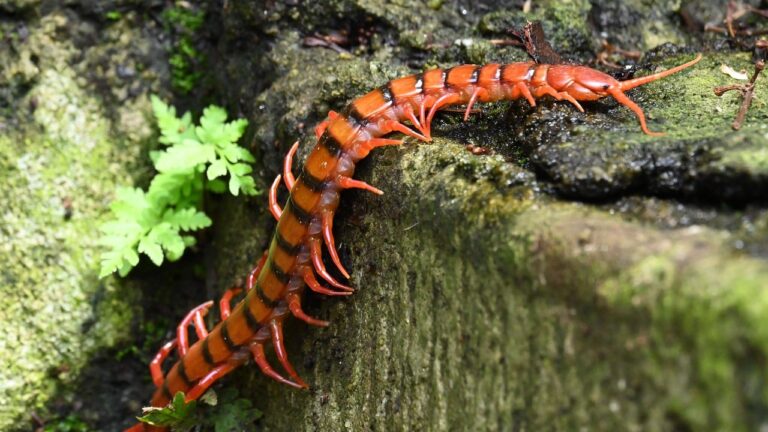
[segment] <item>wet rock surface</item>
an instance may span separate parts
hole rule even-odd
[[[741,101],[735,93],[717,98],[711,89],[734,80],[719,70],[722,64],[752,72],[752,54],[729,45],[723,36],[701,31],[706,22],[722,22],[725,3],[704,2],[542,2],[526,15],[518,4],[432,2],[433,8],[406,1],[387,6],[365,1],[315,2],[310,14],[297,6],[233,1],[223,10],[222,71],[231,99],[256,124],[253,146],[264,157],[267,179],[278,172],[280,159],[294,139],[302,139],[301,154],[312,146],[311,128],[331,110],[391,78],[436,66],[528,60],[522,50],[492,41],[505,38],[507,28],[540,18],[553,45],[569,60],[590,64],[603,37],[621,48],[643,52],[638,75],[669,68],[704,52],[704,60],[694,68],[628,93],[647,112],[650,129],[667,133],[664,137],[644,136],[632,112],[610,99],[585,104],[585,114],[566,104],[542,99],[534,109],[519,101],[485,107],[465,124],[458,113],[439,114],[434,125],[435,142],[379,151],[360,165],[357,176],[385,190],[383,198],[346,193],[335,225],[343,259],[353,271],[352,281],[361,291],[347,301],[309,300],[308,311],[334,323],[328,330],[313,330],[294,322],[288,337],[291,356],[315,387],[308,393],[290,392],[253,371],[241,370],[235,376],[249,392],[258,392],[264,430],[548,430],[750,430],[767,425],[764,371],[768,340],[760,318],[765,312],[766,240],[765,105],[754,103],[740,132],[729,128]],[[231,256],[259,256],[252,243],[226,246],[228,258],[217,261],[223,286],[250,266],[245,259],[232,266]],[[375,35],[350,42],[341,50],[301,47],[306,37],[340,32]],[[238,73],[246,66],[269,76],[267,85]],[[242,52],[244,39],[253,40],[252,51]],[[485,155],[474,155],[465,147],[482,148]],[[234,239],[235,228],[218,233]],[[269,220],[262,210],[252,220]],[[756,91],[768,92],[764,79]]]

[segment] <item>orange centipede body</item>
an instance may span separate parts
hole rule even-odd
[[[536,100],[546,96],[569,102],[582,112],[580,101],[593,101],[610,96],[634,112],[644,134],[661,135],[648,129],[643,110],[625,95],[625,91],[676,73],[697,63],[702,58],[700,53],[691,61],[659,73],[620,82],[606,74],[584,66],[525,63],[456,66],[450,69],[435,69],[419,74],[396,79],[354,100],[340,113],[332,112],[316,129],[317,143],[308,156],[299,177],[294,177],[290,169],[299,143],[294,144],[285,159],[283,174],[275,179],[269,194],[270,210],[278,222],[270,246],[247,278],[245,298],[230,312],[230,299],[241,290],[235,287],[225,294],[220,304],[221,320],[209,333],[202,319],[213,302],[207,302],[192,310],[177,328],[177,337],[162,347],[149,366],[156,388],[151,404],[156,407],[166,406],[176,392],[184,392],[188,401],[197,399],[216,381],[252,357],[262,372],[278,381],[297,388],[308,388],[287,359],[281,323],[290,315],[316,326],[328,326],[327,322],[307,316],[300,306],[305,287],[325,295],[350,295],[354,289],[335,279],[326,269],[321,254],[323,242],[327,248],[332,262],[346,278],[350,276],[338,257],[333,236],[333,219],[342,189],[357,188],[381,194],[380,190],[352,177],[357,163],[377,147],[402,144],[403,140],[382,138],[391,133],[399,133],[423,141],[431,141],[431,123],[437,111],[452,105],[466,104],[465,119],[469,116],[475,103],[522,99],[535,106]],[[288,378],[275,371],[265,358],[265,345],[270,341]],[[277,189],[282,180],[291,193],[284,207],[277,202]],[[164,375],[161,364],[176,348],[180,359]],[[132,432],[166,430],[144,424],[138,424],[126,430]],[[192,324],[198,340],[189,346],[188,328]]]

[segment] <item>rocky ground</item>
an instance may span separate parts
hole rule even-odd
[[[264,248],[273,227],[263,198],[221,200],[200,252],[162,272],[147,266],[127,280],[96,279],[98,250],[92,222],[101,218],[116,185],[147,182],[146,150],[154,144],[147,94],[158,93],[196,109],[211,99],[251,122],[246,143],[262,162],[255,175],[262,186],[271,182],[290,143],[302,139],[301,156],[311,148],[314,127],[329,109],[341,109],[349,100],[392,78],[436,66],[528,60],[524,49],[494,42],[508,37],[505,30],[539,19],[553,47],[570,61],[593,62],[604,38],[622,49],[639,51],[650,70],[672,67],[703,51],[704,59],[692,69],[628,93],[647,113],[651,129],[668,133],[660,138],[643,135],[632,112],[611,100],[585,104],[585,114],[564,103],[542,101],[535,109],[520,101],[486,106],[466,124],[456,112],[437,116],[434,142],[379,150],[359,166],[357,176],[385,190],[383,198],[348,192],[336,221],[337,241],[358,293],[345,301],[310,298],[307,311],[334,323],[321,331],[293,322],[288,331],[290,357],[314,389],[300,393],[270,382],[253,367],[244,367],[222,385],[241,389],[264,413],[256,430],[757,430],[767,427],[768,286],[768,136],[765,76],[757,80],[756,98],[740,131],[730,129],[742,99],[736,91],[716,98],[712,88],[736,82],[720,66],[753,72],[754,53],[722,34],[702,31],[706,22],[723,26],[726,2],[540,1],[526,14],[521,1],[417,1],[329,0],[313,2],[229,1],[209,4],[200,43],[209,59],[200,85],[182,97],[167,64],[174,42],[162,20],[163,2],[16,1],[0,6],[0,27],[8,44],[0,46],[0,157],[6,199],[1,214],[4,335],[0,342],[0,430],[28,430],[35,417],[51,425],[72,413],[95,430],[118,430],[147,398],[150,386],[142,365],[156,342],[188,306],[213,297],[245,274]],[[744,25],[765,28],[768,19],[743,17]],[[313,46],[338,34],[336,49]],[[183,291],[183,304],[163,307]]]

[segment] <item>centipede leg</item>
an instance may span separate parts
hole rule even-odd
[[[335,240],[333,234],[333,221],[334,213],[331,211],[327,211],[322,214],[322,231],[326,246],[333,262],[344,276],[344,277],[348,279],[351,277],[342,264],[335,246]]]
[[[473,112],[472,107],[477,101],[479,97],[487,95],[487,90],[480,87],[477,87],[473,92],[468,102],[464,116],[463,120],[466,121],[469,119],[469,115]]]
[[[423,126],[415,114],[413,108],[410,104],[407,104],[402,107],[403,112],[406,117],[417,130],[423,135],[424,131]]]
[[[321,327],[327,327],[330,323],[327,321],[317,319],[308,315],[302,310],[300,296],[296,293],[289,293],[286,297],[289,309],[293,315],[295,317],[305,322],[310,325]]]
[[[153,382],[157,388],[161,387],[165,379],[162,369],[162,364],[171,352],[176,346],[176,339],[173,339],[162,346],[150,363],[150,372]]]
[[[367,141],[361,143],[356,146],[355,150],[356,156],[362,159],[368,156],[369,153],[374,149],[380,147],[394,145],[400,145],[404,144],[404,140],[399,140],[380,138],[374,138]]]
[[[269,327],[272,339],[273,346],[278,359],[284,369],[296,384],[303,388],[308,388],[308,386],[298,375],[289,361],[285,347],[284,342],[282,326],[282,320],[278,319],[272,319],[269,324]]]
[[[437,99],[431,107],[429,112],[425,121],[425,135],[431,139],[431,124],[435,114],[440,109],[445,106],[460,102],[460,95],[453,93],[447,93]]]
[[[181,322],[177,328],[177,349],[180,356],[185,356],[189,347],[188,326],[193,323],[198,339],[203,339],[209,334],[202,319],[205,314],[207,314],[208,309],[213,305],[213,301],[208,301],[196,307],[189,312]]]
[[[310,237],[309,242],[311,259],[315,270],[322,278],[335,287],[345,291],[352,292],[353,288],[342,284],[337,281],[328,273],[322,260],[321,251],[321,244],[319,239]]]
[[[216,367],[196,383],[185,395],[185,401],[188,402],[198,399],[214,382],[228,374],[238,366],[237,364],[225,363]]]
[[[242,292],[242,288],[229,288],[224,294],[219,301],[219,305],[220,317],[222,321],[227,319],[231,313],[231,302],[232,298]]]
[[[331,296],[345,296],[353,294],[351,291],[337,291],[331,290],[323,286],[318,282],[310,268],[303,275],[303,279],[309,288],[313,291],[320,294]]]
[[[249,274],[247,280],[245,289],[247,294],[254,286],[256,280],[264,267],[265,263],[268,258],[268,250],[265,250],[256,266]]]
[[[573,104],[580,112],[584,112],[583,108],[576,99],[566,92],[558,92],[551,87],[547,86],[543,86],[536,89],[534,96],[539,97],[544,95],[548,95],[559,101],[561,100],[565,100]]]
[[[515,87],[523,96],[529,103],[531,107],[536,107],[536,102],[533,96],[530,91],[529,87],[523,81],[515,83]]]
[[[382,128],[386,130],[395,132],[399,132],[417,139],[427,142],[431,140],[431,139],[424,135],[418,133],[409,128],[403,124],[395,120],[386,120],[381,124]]]
[[[269,364],[266,358],[263,341],[258,341],[251,344],[249,348],[253,356],[255,362],[263,373],[269,377],[281,383],[300,389],[303,387],[285,378],[275,371]]]
[[[293,159],[296,153],[299,146],[299,141],[296,141],[291,148],[285,157],[283,167],[283,174],[285,185],[289,191],[292,189],[295,182],[295,178],[292,173],[292,169]]]
[[[377,188],[365,182],[348,177],[344,176],[338,176],[336,179],[336,183],[341,187],[345,189],[351,189],[353,188],[366,190],[375,194],[382,195],[384,192]]]
[[[331,121],[338,117],[338,113],[332,110],[328,112],[328,119],[323,121],[315,127],[316,138],[320,138],[327,128]]]
[[[270,187],[269,198],[269,207],[270,211],[275,219],[276,219],[278,222],[282,214],[282,209],[277,201],[277,190],[279,186],[281,179],[281,175],[278,175],[273,182],[272,186]]]
[[[646,123],[646,119],[643,110],[639,106],[626,96],[621,90],[617,89],[610,90],[611,97],[612,95],[616,101],[632,110],[637,116],[641,126],[643,132],[651,136],[662,136],[666,134],[659,132],[653,132],[649,130]]]

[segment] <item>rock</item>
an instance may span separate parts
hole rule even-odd
[[[711,89],[731,79],[718,70],[721,63],[749,69],[750,56],[736,52],[708,52],[695,68],[630,92],[630,97],[647,111],[651,129],[668,132],[662,139],[643,136],[632,112],[609,99],[586,105],[584,115],[566,104],[543,100],[532,110],[523,102],[489,107],[465,124],[456,113],[439,114],[433,129],[438,138],[429,146],[415,143],[379,151],[359,166],[358,177],[386,191],[384,197],[345,193],[335,225],[343,259],[359,292],[347,300],[319,300],[310,294],[307,311],[334,324],[319,331],[293,321],[288,331],[290,357],[314,389],[300,393],[273,383],[254,368],[241,368],[231,380],[264,411],[262,430],[754,430],[766,426],[768,330],[762,319],[768,311],[765,194],[763,105],[754,106],[742,131],[729,130],[739,102],[734,95],[717,99]],[[311,129],[327,112],[393,77],[433,66],[526,59],[518,49],[484,43],[527,16],[480,3],[466,15],[446,3],[432,10],[407,1],[384,7],[377,2],[328,0],[305,11],[285,4],[230,1],[224,11],[222,88],[255,125],[254,146],[265,162],[267,180],[279,170],[281,158],[292,141],[301,137],[303,154],[313,145]],[[565,57],[587,62],[597,34],[606,33],[626,49],[650,50],[663,42],[685,43],[694,37],[672,15],[682,13],[676,2],[574,2],[540,2],[534,12]],[[246,206],[230,201],[221,215],[234,222],[216,230],[217,273],[222,290],[247,271],[266,243],[261,235],[240,243],[243,228],[270,224],[264,205]],[[304,35],[341,28],[377,36],[348,45],[349,55],[299,46]],[[666,46],[646,55],[657,68],[667,68],[692,58],[697,49]],[[242,52],[243,28],[270,26],[250,51]],[[483,147],[496,155],[477,157],[464,149],[467,144]],[[688,5],[700,19],[709,8]],[[620,20],[634,24],[621,31]]]
[[[0,217],[0,259],[4,263],[0,272],[0,319],[3,323],[0,348],[0,431],[31,430],[33,415],[46,420],[53,406],[74,398],[72,390],[94,357],[134,338],[134,316],[140,313],[136,285],[112,279],[98,280],[100,250],[96,228],[114,194],[117,185],[132,185],[137,167],[144,167],[147,147],[153,135],[147,89],[158,82],[135,77],[146,89],[134,97],[121,99],[118,106],[112,97],[127,83],[111,81],[102,66],[111,64],[111,51],[137,62],[143,60],[135,53],[153,42],[132,30],[127,21],[102,28],[98,38],[101,44],[82,50],[75,38],[88,37],[84,19],[70,12],[53,10],[35,19],[4,21],[0,28],[8,42],[0,47],[0,182],[3,192]],[[123,389],[113,389],[100,398],[118,400]],[[100,85],[109,82],[109,92],[100,93]],[[132,35],[123,45],[124,34]]]

